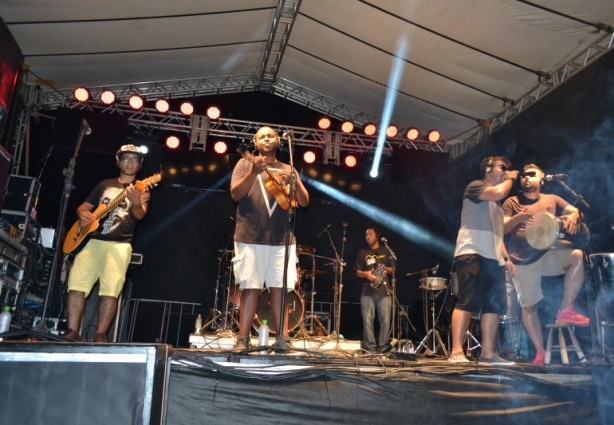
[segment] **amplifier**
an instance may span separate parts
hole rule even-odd
[[[16,212],[20,212],[30,214],[36,206],[40,189],[40,184],[38,180],[32,177],[15,175],[10,175],[7,184],[5,197],[1,209]]]

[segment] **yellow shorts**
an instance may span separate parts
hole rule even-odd
[[[77,254],[70,272],[68,282],[68,291],[74,290],[84,292],[88,296],[97,280],[100,280],[99,296],[111,296],[117,298],[122,291],[126,273],[131,259],[132,248],[130,243],[105,241],[91,239],[85,246],[82,251]]]

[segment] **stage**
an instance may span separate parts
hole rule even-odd
[[[421,354],[396,352],[398,347],[385,354],[368,353],[356,348],[358,341],[329,341],[311,350],[300,346],[313,347],[314,341],[294,340],[290,351],[242,352],[224,348],[173,349],[167,345],[70,343],[57,341],[33,342],[4,341],[0,343],[0,379],[5,396],[0,399],[0,407],[7,423],[50,424],[110,424],[137,423],[179,425],[214,423],[286,424],[291,423],[390,423],[396,421],[426,423],[482,424],[505,423],[605,424],[612,413],[614,370],[611,363],[561,364],[559,360],[549,367],[534,367],[527,360],[510,367],[481,366],[474,362],[467,364],[452,364],[442,357]]]

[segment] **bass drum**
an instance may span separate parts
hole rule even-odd
[[[286,298],[288,309],[288,331],[290,332],[301,326],[305,313],[305,308],[304,299],[300,297],[299,293],[295,290],[287,293]],[[270,334],[277,334],[276,323],[274,323],[270,302],[270,293],[265,287],[260,293],[259,303],[256,317],[253,322],[253,326],[256,331],[258,330],[261,324],[261,320],[267,320],[267,324],[270,330]]]

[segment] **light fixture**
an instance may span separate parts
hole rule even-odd
[[[179,146],[180,142],[178,137],[173,135],[169,136],[168,136],[166,140],[166,146],[172,149],[176,149]]]
[[[323,130],[326,130],[330,128],[331,124],[331,119],[328,117],[321,117],[318,122],[318,127]]]
[[[183,102],[180,106],[181,113],[188,116],[193,114],[194,110],[194,109],[193,105],[189,102]]]
[[[112,91],[104,88],[100,94],[100,101],[105,105],[109,106],[115,103],[116,99],[116,94]]]
[[[143,99],[140,95],[134,94],[129,97],[128,102],[131,108],[135,110],[139,110],[143,107],[144,103]]]
[[[395,138],[398,134],[398,127],[395,125],[391,125],[387,128],[386,132],[386,136],[390,138]]]
[[[221,116],[221,112],[219,108],[216,106],[210,106],[207,110],[207,116],[211,119],[217,119]]]
[[[313,151],[309,150],[308,150],[303,153],[303,161],[307,164],[313,164],[316,160],[316,155]]]
[[[155,109],[160,113],[165,113],[169,110],[170,106],[168,101],[165,99],[158,99],[155,104]]]
[[[88,89],[84,87],[78,87],[73,90],[73,97],[79,102],[87,102],[90,98],[91,97],[90,93]]]
[[[406,134],[406,138],[411,141],[414,141],[418,139],[420,135],[420,133],[418,129],[414,127],[411,127],[407,129]]]
[[[343,133],[351,133],[354,129],[354,125],[351,121],[347,120],[345,121],[343,121],[341,125],[341,129]]]
[[[366,136],[373,136],[377,132],[377,128],[376,124],[372,123],[368,123],[363,127],[363,131]]]
[[[214,151],[219,154],[224,154],[227,152],[228,148],[226,142],[222,141],[216,141],[214,145]]]
[[[434,130],[430,130],[427,134],[427,140],[432,143],[436,143],[440,141],[441,137],[441,135],[439,131],[432,129]]]
[[[346,156],[344,160],[345,165],[350,168],[354,168],[357,164],[358,162],[356,156],[352,154],[350,154]]]

